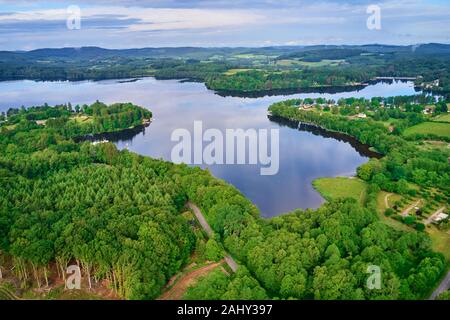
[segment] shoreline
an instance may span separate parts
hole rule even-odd
[[[161,77],[154,75],[143,75],[132,77],[119,77],[99,79],[82,79],[78,80],[62,79],[43,79],[21,78],[4,80],[0,80],[0,83],[5,82],[25,81],[44,82],[71,82],[76,83],[87,82],[116,81],[123,84],[138,82],[149,78],[161,81],[168,80],[166,81],[174,80],[183,83],[202,83],[209,90],[220,96],[225,97],[259,98],[269,96],[278,96],[298,94],[313,93],[321,94],[325,93],[330,94],[358,91],[362,90],[371,85],[379,83],[391,83],[395,81],[407,82],[414,81],[411,77],[379,77],[367,80],[366,82],[335,86],[325,85],[294,88],[287,88],[256,90],[249,91],[241,90],[231,90],[211,88],[205,81],[201,79],[181,77]],[[420,85],[414,85],[414,88],[417,93],[422,92],[429,92]]]
[[[372,146],[362,143],[354,137],[342,132],[330,130],[313,123],[303,122],[298,120],[290,119],[279,116],[268,115],[269,120],[288,127],[302,131],[306,131],[311,133],[315,135],[320,135],[326,138],[332,138],[339,141],[347,142],[361,155],[368,158],[373,158],[380,159],[385,156],[379,152],[372,150]]]
[[[76,143],[81,143],[87,141],[93,142],[101,140],[107,140],[110,142],[115,142],[119,140],[126,140],[130,139],[140,132],[142,132],[152,123],[153,119],[143,119],[142,124],[133,127],[121,129],[114,131],[105,132],[80,136],[72,138]]]

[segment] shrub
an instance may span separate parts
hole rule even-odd
[[[415,225],[415,229],[419,231],[424,231],[425,229],[425,225],[422,223],[416,223]]]
[[[414,218],[416,217],[411,216],[408,216],[404,217],[403,221],[406,225],[410,225],[414,224],[416,219]]]
[[[223,256],[222,251],[216,240],[212,238],[210,238],[207,242],[205,248],[205,258],[208,260],[213,261],[217,261],[221,260]]]
[[[392,208],[387,208],[389,209],[386,209],[384,214],[388,217],[393,215],[395,212]]]

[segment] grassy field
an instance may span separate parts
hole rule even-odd
[[[75,115],[77,116],[73,116],[71,119],[78,123],[84,123],[93,122],[92,117],[87,116],[83,115]]]
[[[284,66],[292,66],[296,65],[308,67],[314,67],[333,66],[337,66],[345,62],[345,60],[329,60],[325,59],[320,61],[321,62],[308,62],[295,59],[283,59],[277,61],[277,65]]]
[[[438,121],[449,122],[450,124],[450,113],[446,113],[448,114],[443,114],[436,116],[438,117],[433,118],[433,121]]]
[[[423,150],[428,150],[426,151],[432,150],[436,150],[440,152],[445,152],[448,150],[444,150],[450,148],[449,144],[447,142],[434,140],[423,140],[416,143],[416,146]]]
[[[300,64],[304,66],[310,67],[314,67],[333,66],[337,66],[345,62],[345,60],[331,60],[325,59],[318,62],[312,62],[300,61]]]
[[[349,197],[357,200],[361,203],[363,203],[365,199],[367,190],[367,184],[363,181],[357,178],[338,177],[336,178],[320,178],[313,181],[313,185],[316,190],[327,200],[331,200],[339,198]]]
[[[232,69],[228,70],[223,74],[228,75],[234,75],[240,72],[245,72],[251,70],[255,70],[253,69],[248,69],[243,68],[239,69]]]
[[[5,126],[5,129],[9,130],[13,130],[17,127],[16,126],[14,123],[13,125],[9,125]]]
[[[405,137],[406,136],[417,134],[433,134],[439,136],[450,138],[450,123],[446,124],[447,123],[429,122],[426,122],[419,124],[406,129],[404,133]]]
[[[233,56],[233,57],[239,59],[267,59],[268,56],[264,55],[256,54],[238,54]]]
[[[432,246],[434,251],[440,252],[444,255],[447,261],[447,263],[450,263],[450,250],[447,249],[450,247],[450,235],[444,232],[439,230],[436,227],[432,226],[427,228],[427,232],[432,240]]]

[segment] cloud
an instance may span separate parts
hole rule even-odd
[[[374,31],[367,30],[366,23],[368,16],[366,12],[367,5],[375,2],[371,0],[323,0],[315,2],[303,0],[236,0],[232,1],[218,0],[189,0],[185,1],[165,0],[142,1],[128,0],[75,0],[81,7],[81,30],[67,30],[65,21],[68,17],[67,6],[75,2],[21,0],[17,1],[0,0],[0,49],[22,49],[27,48],[95,45],[116,48],[130,47],[194,45],[199,46],[255,46],[271,44],[351,44],[379,42],[384,43],[446,42],[449,38],[450,24],[450,4],[437,0],[431,2],[419,0],[388,0],[376,1],[382,9],[382,30]]]
[[[125,27],[130,31],[169,30],[211,28],[232,26],[247,25],[265,21],[264,16],[241,10],[186,9],[160,8],[116,7],[90,7],[81,9],[81,18],[84,26],[91,28],[100,27],[103,23],[111,26],[116,25],[122,29]],[[48,9],[44,10],[26,11],[0,15],[0,24],[3,28],[9,25],[23,26],[26,30],[27,25],[41,24],[44,26],[50,26],[59,23],[63,26],[70,15],[66,9]]]

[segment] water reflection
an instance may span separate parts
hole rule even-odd
[[[372,150],[369,146],[359,142],[358,140],[348,135],[337,132],[333,132],[311,124],[305,123],[300,122],[282,118],[276,116],[268,115],[269,120],[277,123],[281,126],[286,126],[293,129],[297,129],[303,131],[309,132],[317,136],[320,136],[326,138],[332,138],[336,140],[346,142],[350,144],[361,156],[371,158],[381,158],[383,155]]]
[[[204,130],[215,127],[223,132],[227,129],[267,129],[278,128],[280,132],[280,169],[278,174],[273,176],[261,176],[259,165],[214,165],[208,167],[212,174],[236,186],[260,208],[263,216],[268,217],[290,211],[296,208],[316,208],[322,204],[323,200],[310,183],[318,177],[346,175],[353,175],[357,167],[367,161],[368,157],[375,156],[354,141],[306,126],[294,130],[284,122],[268,118],[267,109],[270,104],[285,99],[292,98],[323,97],[329,99],[338,99],[342,97],[363,97],[405,95],[415,94],[413,82],[376,83],[356,92],[328,93],[308,93],[285,96],[266,96],[258,98],[222,97],[207,89],[202,83],[182,82],[171,80],[157,80],[150,77],[132,82],[112,80],[96,82],[87,81],[77,82],[50,82],[16,81],[0,83],[0,111],[5,111],[10,107],[40,105],[47,103],[51,105],[70,102],[74,105],[93,102],[99,100],[106,103],[123,102],[130,102],[146,107],[152,111],[155,118],[150,126],[106,137],[109,141],[114,141],[119,148],[125,148],[143,155],[170,160],[171,149],[176,144],[169,139],[174,129],[185,128],[192,131],[194,121],[202,121]]]

